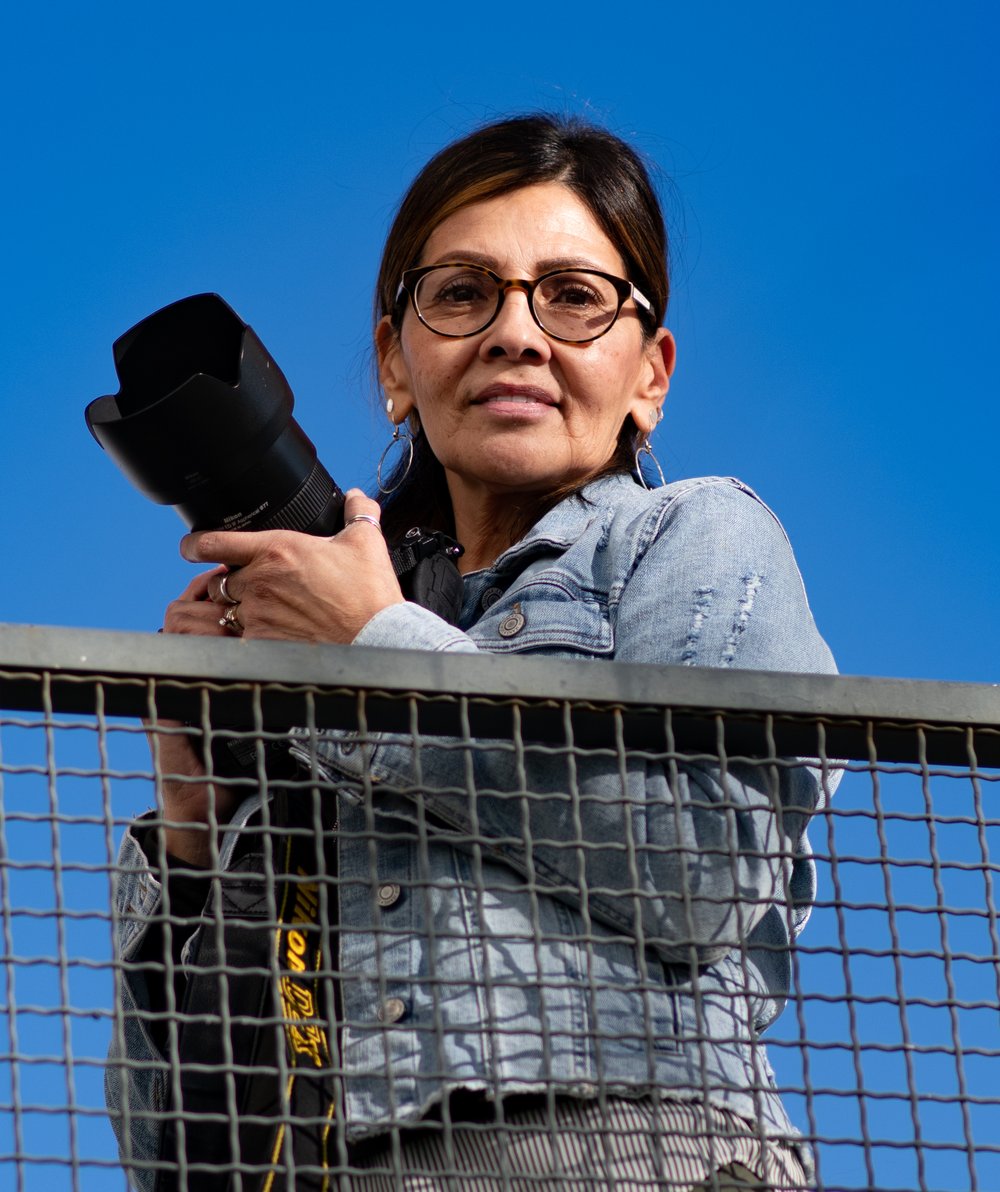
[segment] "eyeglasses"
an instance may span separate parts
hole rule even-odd
[[[556,270],[535,279],[505,279],[483,266],[461,263],[447,263],[405,270],[396,295],[396,305],[407,292],[416,315],[428,329],[440,335],[459,338],[472,336],[490,326],[497,317],[509,289],[523,290],[535,323],[548,335],[563,342],[587,343],[607,333],[616,321],[625,302],[631,297],[639,308],[652,316],[652,304],[630,281],[596,270]]]

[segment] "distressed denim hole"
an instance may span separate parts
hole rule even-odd
[[[681,660],[682,665],[692,666],[696,664],[698,645],[704,622],[711,608],[715,593],[715,589],[708,587],[695,589],[690,619]]]
[[[734,660],[738,639],[745,632],[753,607],[757,593],[763,581],[763,576],[758,573],[751,573],[743,577],[744,592],[729,634],[725,641],[720,661],[721,666],[726,667],[731,665]]]

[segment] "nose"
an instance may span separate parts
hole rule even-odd
[[[551,342],[535,321],[530,308],[527,291],[519,285],[506,287],[501,306],[496,318],[484,334],[480,347],[480,355],[484,358],[532,359],[543,362],[551,356]]]

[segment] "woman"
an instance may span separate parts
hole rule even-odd
[[[804,1186],[807,1161],[776,1095],[757,1033],[775,1017],[788,987],[788,944],[801,925],[813,886],[805,821],[828,793],[807,767],[680,765],[650,753],[618,759],[456,748],[454,742],[367,738],[360,743],[327,733],[314,752],[292,748],[322,779],[326,806],[337,806],[321,865],[337,866],[334,979],[337,1090],[329,1106],[355,1188],[473,1188],[546,1186],[573,1188]],[[343,532],[326,541],[286,532],[192,534],[181,542],[185,559],[210,565],[166,611],[165,631],[434,650],[798,671],[832,671],[832,659],[815,628],[787,539],[771,512],[739,482],[708,478],[647,490],[638,462],[659,419],[675,361],[674,339],[662,325],[668,293],[664,223],[646,172],[633,150],[605,131],[576,121],[532,115],[488,126],[446,148],[426,166],[405,197],[388,238],[378,282],[375,339],[386,411],[402,456],[379,503],[352,489]],[[234,863],[242,830],[274,812],[232,787],[199,783],[204,769],[183,734],[156,734],[160,768],[189,780],[163,784],[164,819],[134,826],[123,845],[123,869],[152,872],[139,902],[123,889],[122,958],[148,958],[164,866],[172,875],[175,916],[185,897],[185,867]],[[452,534],[463,544],[464,603],[456,626],[403,598],[385,545],[415,523]],[[126,971],[124,1051],[151,1051],[150,1079],[167,1086],[154,1041],[131,1037],[129,1023],[184,996]],[[134,1112],[133,1129],[122,1126],[135,1172],[156,1149],[155,1113]],[[137,1087],[142,1064],[130,1071],[134,1105],[158,1103]],[[110,1097],[121,1113],[120,1062],[110,1068]],[[220,851],[208,825],[230,824]]]

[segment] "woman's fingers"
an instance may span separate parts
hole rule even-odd
[[[377,502],[366,496],[361,490],[352,489],[347,492],[344,509],[345,531],[356,528],[362,531],[368,530],[381,532],[380,522],[381,510]]]
[[[179,597],[168,605],[163,619],[163,632],[207,636],[224,636],[227,630],[219,624],[221,614],[220,609],[212,602],[211,591],[226,571],[226,567],[216,567],[210,571],[202,573],[192,579]]]
[[[179,598],[180,601],[203,601],[211,599],[211,586],[213,581],[218,582],[218,578],[226,573],[226,567],[216,567],[210,571],[201,573],[189,582]]]
[[[208,599],[223,606],[238,603],[241,598],[238,585],[235,579],[239,569],[232,569],[222,565],[208,576]]]
[[[285,531],[229,531],[212,530],[186,534],[180,541],[180,553],[188,562],[215,563],[226,564],[228,568],[240,567],[253,562],[265,545],[277,535],[282,535]]]
[[[220,623],[224,609],[206,599],[198,600],[179,599],[170,603],[165,612],[163,624],[164,633],[185,634],[204,636],[226,636],[227,630]]]
[[[219,635],[242,632],[245,636],[308,641],[350,642],[371,617],[389,605],[403,601],[380,527],[380,507],[358,489],[346,493],[344,530],[328,539],[289,531],[232,532],[210,531],[187,535],[181,542],[181,554],[188,560],[220,564],[191,583],[181,599],[170,606],[165,627],[173,632]]]
[[[180,553],[189,562],[216,563],[225,565],[217,568],[212,576],[214,584],[211,594],[212,599],[219,599],[219,586],[227,571],[251,564],[278,539],[286,532],[280,531],[224,531],[213,530],[187,534],[180,541]],[[377,502],[366,496],[359,488],[347,491],[344,508],[345,530],[355,526],[378,528],[381,511]],[[238,599],[238,585],[227,584],[227,590],[233,600]]]

